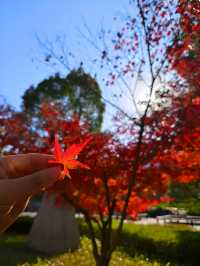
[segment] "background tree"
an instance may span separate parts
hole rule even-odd
[[[38,113],[41,102],[47,101],[54,102],[62,108],[62,116],[68,119],[76,114],[83,122],[86,121],[91,124],[91,130],[98,131],[100,130],[102,125],[105,108],[104,104],[101,98],[101,91],[97,81],[88,74],[84,72],[83,67],[80,67],[76,70],[72,70],[65,78],[61,78],[59,74],[44,80],[39,84],[36,88],[32,86],[26,91],[22,97],[23,101],[22,103],[22,107],[30,116],[34,116],[39,119],[40,114]]]

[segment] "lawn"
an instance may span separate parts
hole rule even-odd
[[[156,266],[163,265],[180,266],[182,265],[195,266],[199,265],[200,257],[199,247],[200,245],[200,232],[194,232],[189,227],[180,225],[170,225],[166,226],[152,225],[145,225],[125,224],[124,232],[118,249],[113,255],[111,265],[124,266],[128,265],[132,266],[137,265]],[[51,266],[78,266],[92,266],[94,263],[91,253],[91,247],[86,226],[83,221],[79,221],[81,233],[81,247],[79,250],[69,253],[50,257],[46,257],[39,253],[33,251],[28,248],[26,244],[26,238],[31,222],[29,219],[23,219],[23,221],[18,220],[16,224],[7,232],[0,237],[0,266]]]

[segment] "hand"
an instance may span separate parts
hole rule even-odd
[[[57,179],[60,174],[61,170],[60,166],[53,167],[47,162],[53,159],[53,156],[49,155],[39,154],[23,154],[21,155],[13,155],[2,157],[0,159],[0,232],[5,231],[16,219],[20,213],[24,210],[28,203],[30,197],[52,186]]]

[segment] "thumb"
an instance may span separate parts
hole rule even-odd
[[[59,176],[61,171],[61,167],[53,167],[51,168],[47,168],[47,169],[36,172],[30,175],[25,176],[21,178],[16,179],[12,179],[0,180],[0,203],[2,204],[6,204],[21,200],[22,199],[26,198],[32,195],[34,195],[49,187],[53,185],[53,183],[57,180]]]

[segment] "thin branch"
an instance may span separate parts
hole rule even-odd
[[[85,218],[86,222],[88,225],[89,229],[92,242],[93,249],[93,253],[95,258],[99,258],[100,255],[99,254],[98,248],[95,236],[95,232],[90,218],[88,214],[87,216],[85,213]]]
[[[149,63],[150,71],[152,79],[154,79],[153,64],[151,57],[150,43],[149,40],[148,31],[146,26],[146,22],[145,22],[146,20],[141,4],[140,5],[140,0],[137,0],[137,3],[139,10],[142,22],[141,22],[142,24],[145,36],[145,39],[147,50]],[[150,91],[150,96],[152,93],[152,91]],[[151,89],[153,89],[152,87]]]
[[[67,60],[65,63],[64,57],[62,57],[55,53],[54,49],[52,48],[54,47],[50,47],[50,45],[52,46],[50,42],[48,42],[49,44],[48,46],[46,43],[42,42],[38,35],[36,33],[36,39],[41,47],[43,47],[48,54],[53,58],[56,60],[62,65],[69,71],[71,71],[71,67],[69,66],[69,62],[67,58],[67,56],[66,59]],[[65,53],[65,57],[66,55]]]

